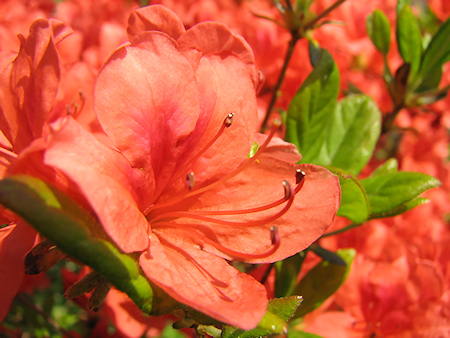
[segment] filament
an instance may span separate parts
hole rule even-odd
[[[272,247],[266,252],[258,254],[249,254],[236,251],[225,247],[219,243],[207,237],[195,230],[183,224],[174,223],[170,222],[161,222],[154,225],[158,228],[160,227],[167,228],[174,228],[182,230],[187,232],[204,242],[212,246],[221,252],[235,258],[246,260],[253,259],[265,258],[270,256],[277,251],[280,245],[281,240],[278,231],[277,227],[271,227],[270,232]]]
[[[144,213],[147,214],[151,211],[157,209],[162,208],[173,205],[179,202],[184,199],[200,194],[213,188],[225,182],[234,177],[256,161],[261,154],[267,147],[270,142],[279,128],[281,124],[280,120],[275,120],[270,131],[270,132],[265,141],[259,148],[253,157],[246,159],[239,167],[229,174],[214,182],[206,186],[169,200],[165,202],[161,203],[155,204],[147,208]]]
[[[252,213],[267,210],[276,206],[286,201],[288,201],[284,207],[275,214],[266,218],[260,220],[243,222],[238,222],[222,220],[209,217],[197,213],[186,211],[180,211],[168,212],[150,219],[153,227],[158,224],[157,222],[163,219],[172,218],[189,218],[225,226],[244,227],[250,227],[259,226],[274,221],[286,213],[292,205],[295,195],[294,191],[288,181],[284,181],[283,184],[285,191],[285,197],[281,202],[277,201],[268,205],[270,207],[265,206],[248,209]],[[247,210],[234,210],[236,214],[250,213]],[[231,215],[226,211],[221,211],[220,214],[225,215]]]

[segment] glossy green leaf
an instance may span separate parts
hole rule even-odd
[[[359,179],[354,177],[355,180],[339,177],[341,188],[341,203],[337,215],[344,217],[350,220],[354,223],[360,224],[366,221],[369,215],[369,206],[363,189],[362,184],[358,184],[354,181]]]
[[[341,189],[341,202],[338,210],[337,215],[347,218],[356,224],[360,224],[366,221],[369,216],[369,204],[365,189],[361,181],[353,174],[345,170],[334,167],[326,166],[326,168],[338,176],[339,178]]]
[[[337,253],[347,264],[347,266],[339,265],[323,261],[317,265],[306,274],[300,282],[295,291],[295,294],[302,295],[304,299],[301,305],[295,313],[294,318],[302,317],[318,307],[328,298],[338,290],[347,277],[352,263],[357,251],[353,249],[340,249]]]
[[[410,73],[413,77],[417,72],[419,68],[422,52],[422,37],[418,22],[409,5],[404,5],[400,12],[398,14],[396,32],[398,48],[401,55],[406,64],[410,64]]]
[[[380,10],[377,9],[371,14],[367,17],[366,24],[367,32],[372,42],[375,46],[382,54],[386,55],[389,51],[391,39],[391,29],[389,21],[385,14]]]
[[[367,163],[371,156],[381,131],[381,114],[378,108],[374,102],[370,97],[363,95],[353,95],[340,100],[336,106],[333,113],[332,122],[327,131],[327,135],[322,145],[320,152],[315,158],[313,163],[341,168],[349,171],[357,175]]]
[[[328,51],[322,49],[319,60],[311,73],[304,82],[292,100],[288,110],[286,125],[286,140],[296,145],[303,156],[303,161],[307,163],[315,163],[315,160],[323,144],[327,138],[328,129],[331,122],[335,105],[339,90],[339,73],[336,64]]]
[[[414,82],[414,89],[420,87],[423,82],[429,77],[429,73],[433,73],[437,74],[437,69],[440,69],[444,64],[450,60],[450,19],[447,19],[442,25],[437,32],[433,37],[426,50],[424,51],[418,73],[415,81]],[[438,75],[434,75],[435,78]]]
[[[371,217],[373,218],[391,212],[402,205],[412,200],[425,191],[440,185],[440,181],[433,177],[421,173],[413,172],[395,172],[385,175],[379,175],[370,177],[361,181],[364,184],[371,208]]]
[[[22,217],[40,233],[68,255],[98,271],[120,290],[124,292],[146,313],[150,313],[152,306],[152,290],[148,282],[139,272],[138,264],[129,256],[122,253],[106,239],[106,235],[101,233],[98,223],[69,197],[50,185],[34,177],[21,175],[8,178],[0,181],[0,204],[11,210]]]
[[[394,158],[390,158],[392,159],[389,159],[385,162],[377,167],[373,172],[371,176],[383,176],[388,174],[393,173],[398,171],[398,161]]]
[[[371,218],[380,218],[393,217],[399,215],[408,211],[420,205],[425,204],[430,202],[430,200],[426,198],[417,197],[412,200],[405,203],[389,211],[382,213],[377,214],[373,214],[372,213]]]

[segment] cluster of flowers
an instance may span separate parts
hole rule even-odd
[[[248,263],[276,263],[305,249],[326,233],[345,227],[345,220],[335,217],[340,201],[339,179],[321,166],[296,163],[302,158],[294,145],[284,142],[278,121],[267,134],[258,133],[278,79],[291,36],[287,30],[259,16],[279,18],[280,14],[272,1],[176,0],[155,1],[159,4],[137,9],[139,4],[128,1],[50,0],[1,1],[0,7],[0,178],[26,174],[52,184],[72,198],[102,225],[102,230],[91,229],[95,236],[107,238],[122,252],[134,258],[153,287],[171,298],[219,321],[248,330],[254,328],[264,315],[272,289],[270,276],[264,286],[256,278],[233,267],[228,261],[236,260]],[[358,229],[322,239],[320,244],[329,250],[354,247],[358,252],[345,285],[318,309],[304,317],[302,330],[330,337],[419,334],[438,337],[450,333],[450,259],[448,217],[450,182],[447,163],[450,97],[433,105],[433,114],[403,109],[395,123],[400,127],[418,131],[405,133],[396,156],[402,170],[420,171],[438,178],[443,186],[427,193],[432,202],[391,219],[371,221]],[[315,30],[314,38],[331,53],[340,70],[342,89],[354,85],[374,98],[382,112],[393,110],[381,76],[384,61],[366,35],[365,16],[379,8],[394,22],[396,1],[365,1],[348,1],[329,15],[331,20],[345,21],[345,26],[326,25]],[[0,320],[4,319],[16,294],[41,286],[42,279],[25,277],[24,256],[43,239],[27,223],[6,209],[2,209],[0,235]],[[111,320],[120,334],[127,336],[157,336],[168,318],[145,316],[126,295],[113,288],[107,295],[95,333],[104,335]],[[277,108],[286,109],[306,76],[311,72],[306,42],[300,40],[295,48],[276,102]],[[427,2],[442,20],[450,13],[447,0]],[[318,13],[331,6],[335,1],[317,0],[313,5]],[[380,163],[374,158],[362,173],[367,176]],[[63,271],[67,283],[71,284],[82,276]],[[396,52],[387,56],[394,68],[401,63]],[[309,255],[304,267],[311,267],[318,261]],[[445,71],[442,82],[450,83],[450,71]],[[255,142],[259,147],[253,155],[248,154]],[[88,298],[78,297],[79,304],[86,306]]]

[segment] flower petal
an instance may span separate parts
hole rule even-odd
[[[183,23],[173,11],[161,5],[154,5],[137,9],[136,11],[131,14],[129,18],[127,31],[130,41],[136,35],[145,31],[159,31],[165,33],[174,39],[178,39],[185,31]]]
[[[304,185],[296,195],[293,204],[287,212],[276,220],[269,222],[262,222],[257,226],[235,225],[222,225],[211,222],[203,222],[193,219],[184,218],[176,222],[195,227],[197,231],[201,231],[209,238],[229,249],[246,254],[259,254],[267,252],[273,247],[270,228],[277,225],[282,244],[277,251],[269,256],[264,258],[243,260],[254,263],[278,261],[295,254],[306,248],[322,235],[334,219],[340,203],[340,190],[339,181],[337,177],[322,167],[307,164],[295,165],[280,161],[274,158],[261,156],[258,160],[234,178],[227,181],[218,187],[202,194],[190,210],[212,211],[243,210],[266,205],[284,198],[283,181],[287,179],[294,188],[296,169],[302,169],[306,174]],[[287,202],[280,206],[256,213],[209,217],[241,223],[266,219],[280,211]],[[203,249],[226,258],[234,258],[220,252],[205,242]]]
[[[35,139],[42,136],[44,124],[51,109],[57,92],[60,74],[58,56],[55,44],[70,33],[70,29],[58,20],[48,20],[39,19],[34,22],[30,29],[29,38],[21,37],[21,48],[10,69],[8,85],[2,85],[0,95],[2,110],[2,118],[0,118],[0,128],[13,146],[17,154]]]
[[[21,220],[18,224],[10,225],[0,229],[0,274],[3,278],[0,278],[0,321],[3,321],[9,310],[10,305],[17,293],[21,285],[24,274],[24,260],[26,255],[33,245],[36,237],[36,231]]]
[[[201,250],[193,244],[186,241],[185,235],[178,236],[175,230],[169,241],[165,239],[167,234],[163,233],[151,236],[150,250],[142,254],[140,258],[140,264],[145,274],[155,283],[176,300],[220,321],[237,326],[246,330],[254,328],[265,313],[268,302],[264,286],[259,283],[250,276],[240,272],[231,266],[224,260]],[[170,231],[165,228],[163,232]]]
[[[113,54],[99,75],[95,90],[95,108],[102,126],[117,147],[130,162],[133,167],[146,171],[154,171],[156,194],[164,188],[176,167],[178,159],[184,156],[192,150],[192,139],[199,139],[202,133],[194,131],[200,114],[200,101],[193,68],[183,54],[179,52],[175,41],[165,34],[158,32],[145,32],[135,37],[131,46],[122,47]]]
[[[218,53],[226,51],[237,55],[248,67],[255,89],[258,83],[258,75],[255,66],[255,59],[251,48],[242,36],[232,33],[226,25],[216,22],[203,22],[194,26],[184,33],[178,40],[181,49],[184,50],[196,49],[202,52],[202,56]]]
[[[148,247],[147,227],[148,223],[139,208],[138,201],[145,199],[146,190],[151,190],[152,179],[137,169],[133,169],[124,157],[119,153],[103,145],[71,118],[59,130],[53,133],[44,158],[45,164],[58,168],[77,184],[96,213],[106,232],[119,246],[125,252],[142,251]]]

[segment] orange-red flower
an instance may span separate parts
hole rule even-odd
[[[187,31],[174,13],[161,6],[154,6],[137,10],[130,18],[128,30],[131,42],[117,50],[109,59],[98,77],[95,90],[95,108],[102,126],[117,149],[107,147],[70,118],[54,131],[45,154],[45,163],[59,169],[78,185],[112,240],[125,252],[140,252],[140,266],[149,279],[178,301],[221,321],[247,329],[255,327],[263,315],[268,302],[264,287],[250,276],[236,270],[226,261],[233,259],[250,262],[272,262],[283,259],[302,250],[318,238],[330,224],[338,208],[340,192],[338,179],[323,168],[312,165],[294,165],[291,159],[300,160],[293,146],[272,138],[276,128],[267,136],[257,134],[255,87],[258,79],[251,50],[242,38],[232,34],[223,24],[208,22],[197,25]],[[260,148],[252,158],[248,157],[251,146],[257,140]]]

